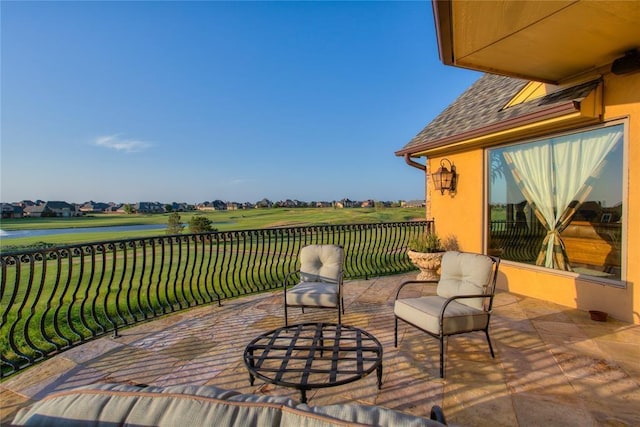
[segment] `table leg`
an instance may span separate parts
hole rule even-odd
[[[249,373],[249,377],[250,385],[253,386],[255,378],[251,371],[252,370],[254,369],[255,365],[253,356],[253,352],[252,349],[249,353],[249,364],[251,368],[250,372]]]
[[[306,390],[304,389],[302,389],[300,390],[301,394],[301,403],[307,404]]]

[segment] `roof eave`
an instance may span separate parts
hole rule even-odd
[[[436,36],[438,47],[439,56],[443,64],[452,66],[455,65],[453,47],[452,16],[451,3],[447,0],[432,0],[432,7],[435,24]]]
[[[581,112],[580,101],[568,101],[563,103],[555,105],[549,108],[513,118],[458,134],[406,148],[395,152],[395,156],[400,156],[419,157],[421,153],[448,146],[459,144],[465,141],[484,136],[488,136],[536,123],[539,123],[564,116],[574,115]],[[591,117],[587,117],[588,121],[596,119]]]

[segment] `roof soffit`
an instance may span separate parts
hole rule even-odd
[[[441,59],[445,64],[539,81],[556,83],[566,81],[576,76],[606,66],[629,50],[640,47],[640,1],[496,1],[486,2],[438,0],[433,3]]]

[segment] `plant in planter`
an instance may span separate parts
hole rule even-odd
[[[407,254],[414,265],[421,270],[417,277],[418,280],[438,280],[440,276],[439,271],[443,254],[445,250],[438,235],[434,232],[430,232],[422,235],[410,241]]]

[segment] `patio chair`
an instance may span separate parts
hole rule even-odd
[[[489,335],[489,325],[500,259],[496,257],[479,254],[450,251],[443,255],[440,280],[410,280],[402,282],[397,291],[394,305],[395,325],[395,346],[398,346],[398,318],[439,340],[440,360],[440,377],[444,379],[444,351],[445,337],[476,331],[484,331],[488,342],[491,356],[495,357]],[[436,294],[411,298],[400,298],[401,291],[409,284],[437,283]]]
[[[343,277],[344,251],[342,247],[337,245],[310,245],[302,248],[299,254],[300,269],[290,273],[286,276],[283,284],[284,292],[284,303],[285,325],[288,325],[288,307],[301,307],[303,314],[306,307],[338,309],[338,323],[341,323],[341,316],[344,312],[344,306],[342,293]],[[291,285],[295,277],[299,277],[299,283],[287,290],[287,286]]]

